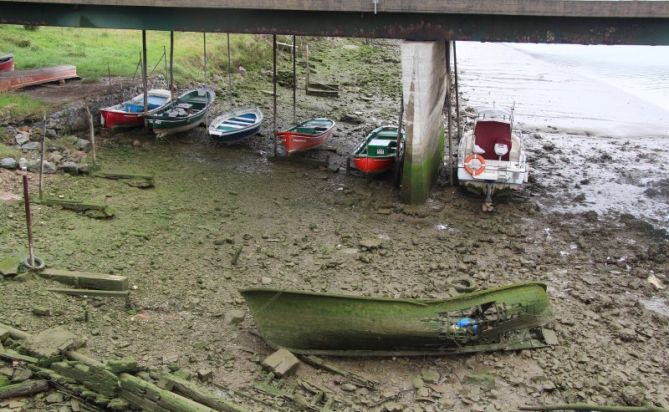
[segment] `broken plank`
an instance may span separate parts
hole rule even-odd
[[[0,350],[0,358],[6,359],[14,361],[19,361],[36,364],[39,360],[37,358],[20,354],[10,349]]]
[[[105,290],[85,289],[78,289],[56,288],[47,288],[47,291],[75,296],[80,296],[84,295],[89,296],[112,297],[120,297],[127,298],[129,295],[129,291],[109,291]]]
[[[122,390],[123,389],[120,396],[132,403],[137,400],[135,396],[127,396],[128,393],[136,395],[155,403],[160,407],[175,412],[212,412],[214,409],[166,390],[162,389],[155,385],[142,379],[126,373],[122,373],[119,377]],[[141,404],[136,406],[142,407]]]
[[[0,387],[0,399],[5,399],[23,396],[31,395],[49,390],[49,385],[48,381],[39,379],[41,380],[29,380],[16,384]]]
[[[47,268],[37,273],[40,277],[53,280],[73,286],[112,291],[124,291],[128,290],[128,282],[127,277],[123,276],[105,274],[88,272],[71,271]]]
[[[147,174],[120,173],[112,172],[106,172],[100,171],[92,174],[94,177],[98,177],[110,179],[114,180],[119,179],[136,179],[153,180],[155,176]]]
[[[246,409],[228,400],[220,398],[207,390],[207,389],[200,387],[194,383],[179,377],[172,374],[164,374],[162,377],[169,383],[173,391],[177,392],[195,401],[210,407],[217,411],[232,412],[245,412]]]
[[[82,201],[75,200],[53,199],[46,198],[41,200],[37,199],[31,201],[34,203],[49,206],[59,206],[65,209],[81,212],[86,212],[90,211],[99,212],[101,218],[110,218],[114,216],[114,212],[112,208],[104,204],[86,203]]]

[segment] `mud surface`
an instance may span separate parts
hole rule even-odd
[[[155,173],[156,188],[143,190],[115,181],[58,174],[47,180],[47,194],[109,203],[117,212],[113,220],[98,220],[56,208],[34,207],[36,252],[52,267],[127,275],[133,287],[132,310],[117,300],[54,295],[44,289],[58,285],[42,280],[0,281],[0,321],[33,332],[59,324],[88,338],[89,351],[102,358],[134,356],[147,367],[214,371],[210,386],[240,390],[271,403],[273,407],[239,398],[257,410],[296,409],[291,403],[259,395],[248,387],[262,373],[258,362],[272,351],[259,336],[238,289],[260,285],[293,289],[393,297],[440,298],[456,295],[449,281],[466,276],[482,288],[531,280],[546,282],[556,318],[549,326],[556,330],[561,346],[529,351],[450,357],[366,359],[329,358],[337,365],[381,382],[380,391],[346,386],[346,379],[301,364],[292,379],[300,378],[327,388],[350,403],[349,410],[513,410],[524,404],[575,402],[669,405],[669,319],[666,311],[669,294],[646,281],[651,274],[669,285],[669,247],[663,226],[625,214],[557,206],[578,203],[574,198],[585,192],[584,205],[596,194],[607,196],[607,185],[636,178],[630,168],[612,168],[613,182],[584,174],[589,183],[551,177],[562,175],[557,165],[583,162],[606,153],[630,161],[650,155],[644,147],[606,141],[612,148],[601,152],[556,135],[542,132],[527,136],[534,178],[524,191],[496,202],[495,214],[480,212],[480,200],[440,182],[424,207],[401,205],[390,179],[364,179],[339,169],[355,143],[380,122],[394,121],[398,99],[393,84],[359,85],[365,65],[350,65],[350,70],[338,69],[344,92],[339,100],[302,96],[298,116],[332,113],[336,121],[344,113],[361,117],[360,124],[341,122],[328,149],[302,156],[328,162],[329,167],[314,167],[301,162],[274,162],[267,159],[272,150],[270,111],[262,136],[240,146],[222,146],[210,142],[201,129],[160,143],[138,131],[105,139],[97,156],[106,169]],[[25,253],[23,204],[3,194],[0,204],[0,255]],[[666,206],[666,176],[634,195]],[[268,82],[233,103],[268,105]],[[367,59],[399,69],[394,46],[383,44],[384,53],[370,54]],[[1,193],[19,195],[19,178],[12,172],[1,172]],[[292,118],[289,89],[281,88],[280,128]],[[357,62],[366,45],[355,43],[356,48],[332,47]],[[428,369],[438,372],[438,381],[421,386],[415,378]],[[241,324],[229,325],[224,316],[234,309],[247,314]],[[360,246],[363,239],[379,239],[381,247],[370,251]],[[52,316],[34,316],[35,305],[52,308]],[[54,408],[38,397],[26,403],[33,408]],[[629,205],[645,209],[649,202]],[[666,160],[666,151],[653,154]],[[235,265],[233,259],[241,246],[241,253]]]

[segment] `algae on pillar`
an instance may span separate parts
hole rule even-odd
[[[406,138],[402,180],[401,198],[405,202],[416,204],[425,202],[443,160],[444,142],[443,111],[444,101],[448,85],[446,68],[447,60],[447,43],[443,41],[420,42],[414,41],[403,41],[401,44],[403,97]]]

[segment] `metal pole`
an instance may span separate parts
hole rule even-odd
[[[206,88],[207,86],[207,51],[206,38],[206,34],[207,33],[203,32],[203,37],[204,59],[204,84]],[[205,126],[208,127],[209,125],[209,110],[207,109],[205,113]]]
[[[45,146],[46,134],[46,111],[43,111],[43,129],[41,147],[40,169],[39,176],[39,195],[40,201],[43,197],[43,179],[46,145]]]
[[[277,124],[277,46],[276,33],[273,36],[273,74],[272,78],[273,84],[273,124],[274,146],[274,156],[277,156],[278,147]]]
[[[164,49],[163,55],[164,61],[165,72],[165,76],[168,76],[168,69],[167,56],[167,52],[165,44],[163,47]]]
[[[143,57],[142,61],[143,79],[144,94],[143,98],[144,104],[144,108],[145,122],[146,124],[146,115],[148,111],[148,84],[147,75],[148,77],[147,70],[147,55],[146,34],[146,30],[142,30],[142,53]]]
[[[457,42],[453,41],[453,57],[454,69],[455,91],[456,118],[457,137],[458,144],[461,138],[461,132],[462,134],[460,118],[459,101],[458,75],[457,62],[456,43]]]
[[[24,198],[24,202],[27,228],[28,236],[29,260],[31,267],[35,268],[35,259],[33,245],[32,223],[30,205],[30,200],[28,184],[28,176],[24,173],[22,177],[23,181]]]
[[[453,170],[452,163],[452,132],[451,109],[451,80],[450,57],[450,53],[451,41],[447,42],[446,55],[446,70],[447,80],[446,103],[447,116],[448,138],[448,160],[447,164],[448,166],[449,182],[450,186],[454,184]]]
[[[292,52],[293,74],[293,123],[296,124],[296,93],[297,87],[296,64],[296,37],[294,34],[292,37]]]
[[[228,94],[231,99],[232,89],[232,79],[231,74],[232,76],[231,59],[230,39],[230,35],[231,34],[227,33],[227,47],[228,69],[228,79],[229,87]]]
[[[169,87],[172,99],[174,96],[174,80],[173,73],[174,51],[174,32],[170,30],[170,53],[169,76]]]

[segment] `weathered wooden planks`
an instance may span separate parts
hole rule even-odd
[[[37,274],[43,278],[57,281],[61,283],[73,286],[79,288],[84,288],[97,289],[111,291],[124,291],[128,290],[128,282],[127,277],[123,276],[105,274],[89,272],[70,271],[58,269],[54,269],[46,268]]]

